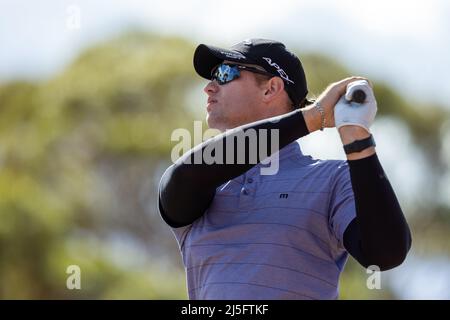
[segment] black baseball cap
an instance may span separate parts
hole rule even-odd
[[[276,41],[265,39],[248,39],[234,45],[228,49],[202,44],[197,47],[194,54],[193,62],[196,72],[202,77],[209,80],[211,79],[211,73],[214,67],[226,60],[240,63],[257,65],[263,68],[271,74],[282,78],[285,84],[285,89],[296,108],[305,99],[308,92],[305,74],[301,63],[298,57],[287,49],[283,43]]]

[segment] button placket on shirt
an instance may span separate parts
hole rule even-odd
[[[255,180],[256,182],[256,180],[254,171],[249,171],[244,175],[244,179],[243,184],[241,190],[239,207],[242,209],[242,208],[251,207],[253,204],[256,188]]]

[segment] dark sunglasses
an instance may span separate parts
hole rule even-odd
[[[212,73],[211,81],[216,80],[219,85],[223,85],[232,81],[240,77],[240,71],[243,70],[264,75],[272,77],[275,76],[270,73],[257,69],[257,68],[239,65],[229,64],[222,63],[213,69]]]

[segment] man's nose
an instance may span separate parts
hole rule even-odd
[[[204,91],[205,93],[209,95],[209,94],[216,93],[218,90],[218,83],[214,80],[212,81],[211,81],[205,86]]]

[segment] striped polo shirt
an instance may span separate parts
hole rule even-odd
[[[213,201],[207,211],[191,225],[179,228],[172,228],[178,243],[186,271],[189,299],[336,299],[338,295],[338,281],[347,259],[348,254],[343,245],[343,235],[347,226],[356,217],[353,191],[347,162],[340,160],[318,160],[302,154],[297,140],[280,150],[278,154],[279,169],[276,175],[261,175],[261,163],[240,176],[227,182],[218,188]]]

